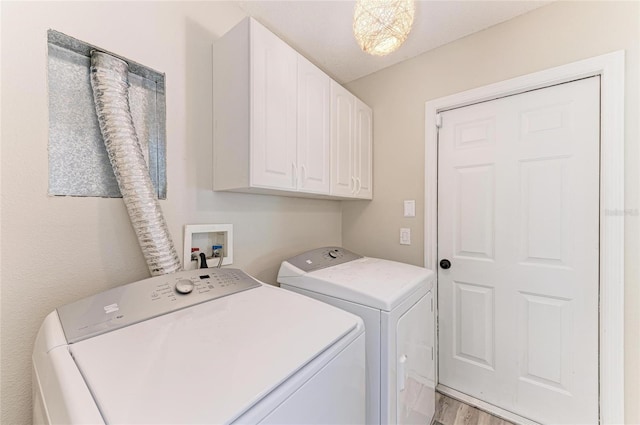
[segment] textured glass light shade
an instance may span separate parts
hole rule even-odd
[[[399,48],[406,39],[411,29],[415,12],[415,0],[357,0],[355,6],[353,28],[355,38],[363,51],[372,55],[383,56],[392,52]]]

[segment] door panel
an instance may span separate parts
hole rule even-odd
[[[480,165],[476,166],[459,167],[455,169],[456,188],[454,193],[456,197],[455,204],[455,212],[456,220],[454,224],[455,240],[455,258],[464,257],[471,257],[489,259],[493,258],[494,250],[494,190],[495,182],[493,165]]]
[[[356,117],[356,129],[355,140],[356,152],[354,157],[355,161],[355,174],[357,186],[356,197],[366,199],[372,199],[372,110],[366,105],[358,99],[355,99]]]
[[[331,183],[331,194],[341,196],[351,196],[355,188],[354,165],[353,137],[355,113],[354,100],[354,96],[341,86],[333,81],[331,83],[331,153],[332,157],[331,166],[332,170]]]
[[[528,264],[545,264],[561,266],[566,264],[568,253],[566,252],[568,235],[568,222],[570,218],[563,207],[563,199],[565,199],[564,187],[566,187],[567,158],[546,158],[541,160],[523,161],[519,162],[521,182],[521,225],[522,237],[521,242],[522,262]]]
[[[297,57],[295,51],[261,25],[254,25],[252,29],[251,64],[252,104],[251,153],[251,186],[295,189],[294,175],[296,156],[297,87],[295,83],[297,75]]]
[[[298,57],[298,149],[297,153],[298,173],[298,188],[308,192],[328,194],[330,189],[330,78],[305,58]]]
[[[421,425],[430,423],[433,416],[434,402],[432,348],[431,333],[432,318],[430,291],[398,319],[396,333],[397,340],[396,355],[396,366],[398,382],[396,386],[397,396],[397,402],[396,423]]]
[[[521,293],[520,296],[519,333],[523,338],[520,343],[522,348],[523,360],[520,373],[520,379],[529,383],[567,394],[570,366],[569,361],[571,357],[568,345],[562,343],[571,339],[572,329],[571,316],[572,318],[571,304],[569,300],[559,298]],[[538,348],[545,347],[544,351]]]
[[[495,117],[489,117],[491,118],[482,119],[458,124],[455,129],[455,146],[456,150],[471,148],[476,148],[491,145],[494,143],[495,133]]]
[[[493,348],[495,344],[494,337],[495,332],[494,325],[494,288],[459,282],[453,282],[454,288],[454,311],[453,315],[455,336],[454,337],[454,356],[458,359],[493,371],[494,361]]]
[[[541,423],[598,423],[598,275],[599,253],[599,76],[443,112],[439,131],[438,210],[438,254],[452,261],[451,269],[439,269],[439,380],[444,385]]]

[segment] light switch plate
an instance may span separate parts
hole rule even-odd
[[[404,203],[404,217],[415,217],[415,200],[405,200]]]
[[[410,228],[400,228],[400,244],[403,245],[410,245],[411,243],[411,239]]]

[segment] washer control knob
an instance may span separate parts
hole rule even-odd
[[[175,290],[180,294],[188,294],[192,292],[194,288],[194,283],[190,280],[186,279],[182,279],[177,282],[175,286]]]

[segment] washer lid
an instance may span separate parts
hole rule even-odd
[[[283,262],[277,282],[311,291],[387,311],[391,311],[412,293],[422,287],[431,288],[434,275],[431,270],[403,263],[374,258],[365,257],[348,262],[307,273]]]
[[[190,423],[228,423],[232,421],[323,351],[344,338],[354,338],[362,332],[361,320],[355,316],[315,300],[273,287],[263,286],[181,310],[72,344],[69,348],[107,423],[183,424]]]

